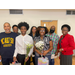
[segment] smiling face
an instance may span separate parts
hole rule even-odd
[[[13,32],[18,33],[18,27],[14,26],[16,27],[13,27]]]
[[[9,23],[5,23],[4,25],[4,29],[6,33],[9,33],[11,28],[10,24]]]
[[[36,33],[36,27],[33,27],[32,29],[32,33]]]
[[[63,27],[62,30],[62,34],[65,35],[68,33],[68,28],[67,27]]]
[[[39,34],[42,36],[46,35],[45,34],[45,29],[44,28],[40,28]]]
[[[22,35],[25,35],[26,34],[27,28],[24,26],[23,25],[20,29]]]

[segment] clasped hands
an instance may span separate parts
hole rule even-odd
[[[44,56],[49,52],[47,50],[46,51],[42,51],[44,52],[40,54]]]

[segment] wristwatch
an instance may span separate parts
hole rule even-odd
[[[62,50],[63,52],[63,47]]]

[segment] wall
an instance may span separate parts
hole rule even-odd
[[[61,30],[61,26],[64,24],[69,24],[71,27],[70,35],[71,33],[74,37],[75,39],[75,32],[74,34],[75,30],[75,15],[66,15],[66,10],[64,9],[59,9],[61,10],[56,9],[52,10],[53,9],[47,10],[49,9],[45,10],[47,9],[40,10],[42,9],[30,9],[26,10],[28,9],[23,9],[23,14],[21,15],[13,15],[9,14],[9,10],[7,9],[0,9],[0,32],[1,32],[5,31],[3,30],[3,26],[4,22],[8,22],[12,25],[11,26],[14,24],[17,24],[22,21],[22,22],[25,21],[29,23],[30,27],[33,26],[39,26],[42,19],[43,20],[58,20],[58,28],[57,26],[58,30],[57,28],[57,33],[60,37],[61,33],[62,35]],[[29,33],[30,29],[29,29],[27,33]]]

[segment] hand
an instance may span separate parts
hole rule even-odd
[[[48,52],[49,51],[44,51],[43,54],[44,57]]]
[[[57,50],[55,53],[55,56],[59,55],[58,54]]]
[[[26,63],[29,59],[29,55],[26,59],[25,57],[25,61]]]
[[[60,47],[59,52],[62,52],[63,50],[63,48],[61,48]]]
[[[2,59],[0,54],[0,61]]]
[[[13,57],[13,60],[14,62],[17,61],[16,57]]]

